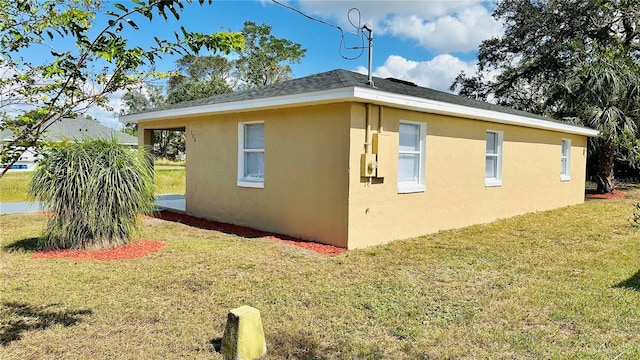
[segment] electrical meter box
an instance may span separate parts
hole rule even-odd
[[[361,154],[361,177],[376,177],[377,171],[377,166],[376,155],[372,154]]]

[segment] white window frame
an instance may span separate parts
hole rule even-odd
[[[503,132],[495,130],[487,130],[485,133],[485,187],[498,187],[503,185],[502,178],[503,147]],[[486,152],[486,135],[490,133],[496,134],[497,140],[496,148],[497,152],[494,154],[490,154]],[[490,156],[497,158],[496,165],[496,176],[491,178],[486,177],[486,158]]]
[[[404,194],[407,193],[412,193],[423,192],[426,190],[425,181],[425,172],[426,150],[426,138],[427,124],[423,122],[418,122],[401,120],[398,124],[404,124],[418,126],[420,135],[419,154],[419,160],[418,181],[402,181],[398,180],[398,193]],[[401,154],[418,154],[418,151],[401,151],[398,148],[398,161]],[[399,145],[400,129],[400,125],[398,128],[398,143]]]
[[[562,139],[561,144],[561,168],[560,181],[567,181],[571,180],[571,139]],[[566,160],[566,169],[562,167],[562,160]],[[562,151],[565,149],[564,145],[566,142],[566,154]]]
[[[264,121],[254,121],[250,122],[238,122],[238,169],[237,186],[241,187],[264,188],[264,174],[262,178],[252,177],[244,177],[245,167],[245,153],[251,152],[258,153],[262,153],[264,158],[265,149],[245,149],[245,126],[255,124],[264,124]]]

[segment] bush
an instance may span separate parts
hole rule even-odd
[[[151,212],[153,208],[153,168],[151,160],[143,149],[128,149],[115,140],[88,139],[83,142],[71,141],[50,145],[44,157],[39,163],[29,187],[30,195],[41,200],[53,214],[49,220],[39,244],[41,248],[52,249],[67,249],[106,248],[127,244],[138,227],[138,214]]]

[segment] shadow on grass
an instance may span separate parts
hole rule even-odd
[[[221,353],[222,343],[222,337],[218,337],[220,338],[211,339],[209,343],[213,349],[214,352]]]
[[[278,349],[278,357],[290,359],[311,360],[320,359],[322,358],[319,340],[312,334],[305,331],[299,332],[285,332],[271,338],[271,344],[268,343],[267,346],[271,345],[272,349]]]
[[[309,334],[301,333],[295,333],[291,334],[281,333],[279,336],[268,339],[267,348],[267,353],[283,358],[305,360],[313,360],[323,358],[321,353],[319,341]],[[210,340],[209,344],[214,352],[221,353],[222,349],[222,337]],[[273,353],[277,350],[277,354]]]
[[[3,318],[3,325],[0,329],[0,345],[7,347],[10,343],[21,339],[23,333],[36,330],[42,330],[55,325],[62,325],[66,327],[73,326],[81,321],[81,316],[93,314],[91,310],[68,311],[55,309],[60,307],[59,303],[35,307],[24,303],[8,302],[0,304],[0,317]]]
[[[622,288],[631,289],[636,291],[640,291],[640,269],[639,271],[629,278],[615,285],[614,287],[618,288]]]
[[[8,252],[34,252],[40,249],[38,245],[39,238],[29,238],[25,239],[22,239],[8,245],[3,246],[2,249]]]

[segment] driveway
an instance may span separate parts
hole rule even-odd
[[[161,195],[157,195],[155,201],[155,211],[169,210],[174,212],[183,213],[185,212],[185,195],[169,194],[163,194]],[[44,210],[43,202],[16,202],[12,203],[0,203],[0,214],[9,214],[32,213],[40,212]]]

